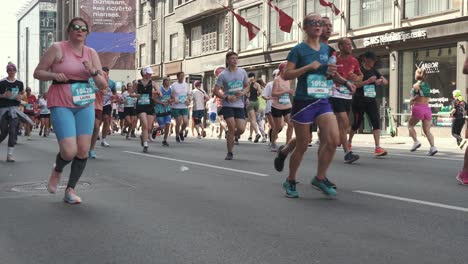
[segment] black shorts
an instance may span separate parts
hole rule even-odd
[[[112,105],[105,105],[107,106],[103,106],[102,114],[105,115],[111,116],[112,112]]]
[[[222,107],[222,111],[224,119],[230,118],[241,119],[245,119],[245,113],[246,113],[244,108]]]
[[[117,109],[113,109],[112,112],[112,117],[115,119],[119,118],[118,117],[118,113]]]
[[[28,115],[26,116],[34,117],[36,114],[33,112],[24,112],[24,114]]]
[[[274,107],[271,107],[271,115],[275,118],[280,118],[285,116],[291,113],[291,109],[293,108],[290,108],[282,110],[278,109]]]
[[[134,107],[125,107],[124,110],[125,116],[134,116],[138,115],[136,113],[136,111]]]
[[[39,117],[42,118],[50,118],[50,114],[40,114]]]
[[[217,107],[217,112],[218,116],[223,116],[223,114],[222,109],[224,108],[220,107]]]
[[[126,115],[125,112],[118,112],[118,118],[121,120],[125,119]]]
[[[331,105],[334,112],[335,113],[340,113],[344,112],[349,113],[351,109],[352,100],[339,98],[329,98],[329,101]]]
[[[139,105],[136,107],[136,111],[137,115],[138,115],[142,113],[146,113],[148,115],[154,115],[154,106],[150,105]]]
[[[361,126],[365,112],[368,116],[372,126],[373,130],[380,130],[380,118],[379,109],[375,98],[353,97],[352,107],[354,119],[352,126],[352,131],[357,131]]]

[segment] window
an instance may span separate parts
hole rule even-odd
[[[399,112],[408,114],[401,117],[400,124],[405,126],[411,114],[409,100],[410,91],[415,81],[414,77],[414,73],[416,69],[416,65],[420,66],[424,65],[428,73],[425,81],[430,85],[431,91],[431,95],[429,100],[429,104],[433,114],[440,114],[440,112],[448,112],[452,97],[452,91],[457,89],[457,61],[456,46],[450,47],[440,47],[428,49],[420,49],[402,52],[400,64],[399,106]],[[446,115],[447,119],[443,116],[433,117],[433,126],[451,126],[452,120]]]
[[[382,24],[391,22],[391,16],[392,10],[393,0],[350,0],[350,28],[353,29],[369,26]]]
[[[175,34],[170,35],[170,60],[174,60],[178,58],[178,44],[177,37],[178,39],[178,35],[177,33]]]
[[[191,36],[190,51],[190,55],[192,56],[196,56],[201,54],[202,52],[202,26],[196,26],[191,29]]]
[[[249,41],[247,29],[241,25],[240,30],[240,47],[242,51],[247,50],[261,48],[263,44],[263,37],[260,31],[255,38]],[[260,5],[245,9],[240,11],[240,15],[250,22],[255,25],[259,28],[262,28],[262,5]]]
[[[157,18],[157,0],[151,0],[151,9],[152,7],[151,12],[152,20],[156,20]]]
[[[146,0],[140,0],[139,2],[138,19],[139,22],[138,25],[142,26],[145,22],[145,6]]]
[[[408,18],[419,16],[421,16],[453,9],[460,9],[461,4],[461,0],[406,0],[405,5],[405,17]]]
[[[297,40],[298,36],[298,28],[293,24],[290,34],[279,29],[278,21],[279,19],[278,12],[272,8],[270,8],[270,40],[271,44],[275,44]],[[287,14],[293,18],[293,19],[297,20],[297,0],[277,0],[275,4]]]
[[[141,44],[139,47],[139,63],[138,61],[139,67],[142,67],[145,63],[144,64],[144,59],[146,56],[145,44]]]
[[[217,50],[224,50],[225,48],[225,16],[223,15],[219,18],[218,25],[218,32],[217,37],[218,35],[217,44]]]
[[[158,60],[158,44],[157,40],[153,40],[153,51],[152,64],[156,64]]]
[[[169,14],[174,12],[174,1],[176,0],[168,0],[168,12]]]
[[[330,18],[331,21],[333,25],[333,28],[334,32],[338,32],[337,28],[340,24],[340,16],[336,16],[332,10],[331,9],[331,8],[320,5],[319,1],[313,0],[307,0],[306,3],[306,14],[315,13],[319,14],[323,17],[325,16]],[[327,2],[334,3],[337,8],[340,9],[341,0],[330,0]]]

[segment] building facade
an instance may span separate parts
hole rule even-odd
[[[468,0],[329,0],[343,12],[335,16],[329,8],[321,6],[318,0],[272,0],[273,4],[278,6],[295,20],[291,34],[279,30],[277,12],[268,6],[268,0],[227,0],[219,2],[206,0],[137,0],[137,67],[151,65],[157,74],[156,79],[182,71],[194,78],[203,78],[204,89],[209,90],[214,86],[213,68],[225,64],[225,54],[229,49],[238,52],[240,56],[240,65],[250,72],[254,72],[266,81],[270,81],[272,72],[286,57],[290,49],[304,38],[300,25],[305,14],[314,13],[330,17],[334,26],[334,32],[330,40],[333,46],[339,38],[350,37],[354,45],[354,54],[358,56],[368,50],[374,51],[379,57],[378,69],[389,81],[389,86],[378,89],[378,100],[382,107],[382,117],[386,106],[391,108],[401,135],[406,133],[406,125],[409,115],[409,92],[413,82],[415,66],[425,65],[430,71],[428,81],[432,87],[431,107],[435,116],[445,113],[451,100],[451,94],[454,89],[460,89],[466,96],[468,87],[468,77],[462,74],[462,69],[468,47]],[[248,41],[247,32],[220,4],[231,7],[238,13],[261,29],[256,38]],[[440,117],[434,117],[435,132],[450,135],[448,128],[449,119]],[[383,118],[384,126],[388,126],[388,118]]]
[[[18,79],[22,80],[27,86],[31,87],[33,93],[42,93],[47,90],[50,82],[44,82],[33,78],[33,74],[35,69],[38,64],[41,57],[50,46],[56,40],[56,0],[33,0],[26,5],[24,9],[19,12],[17,21],[18,33],[17,39],[18,51]]]

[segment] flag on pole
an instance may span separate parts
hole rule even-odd
[[[334,15],[339,15],[341,12],[342,11],[338,9],[334,4],[329,2],[325,0],[319,0],[319,1],[322,6],[331,8],[331,10],[336,14]]]
[[[243,17],[236,13],[230,8],[223,5],[224,8],[233,14],[239,23],[240,24],[245,27],[246,27],[248,32],[249,40],[250,41],[255,38],[258,33],[261,30],[257,26],[248,21],[246,21]]]
[[[271,0],[269,0],[268,3],[269,6],[277,11],[279,15],[279,28],[283,31],[289,33],[291,32],[292,24],[293,26],[294,19],[282,10],[277,6],[272,4]]]

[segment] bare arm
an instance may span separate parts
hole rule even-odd
[[[284,75],[284,79],[286,80],[290,80],[295,79],[304,74],[310,71],[314,71],[318,69],[321,65],[318,61],[315,61],[310,64],[297,69],[296,68],[296,64],[293,63],[288,61],[285,71]]]
[[[100,60],[97,53],[93,48],[92,50],[92,64],[88,67],[90,68],[87,67],[90,73],[92,74],[96,72],[100,72],[100,70],[102,67]],[[95,82],[97,87],[102,90],[107,90],[108,86],[108,83],[106,79],[102,74],[97,74],[97,76],[93,76],[93,78]]]
[[[53,80],[62,81],[66,81],[68,80],[63,73],[54,73],[49,71],[51,67],[55,61],[62,57],[62,53],[58,43],[54,43],[45,53],[41,58],[34,72],[34,78],[43,81],[49,81]]]
[[[286,89],[281,88],[279,84],[279,80],[277,79],[275,79],[273,83],[272,92],[272,97],[279,97],[283,95],[285,93],[289,91]]]

